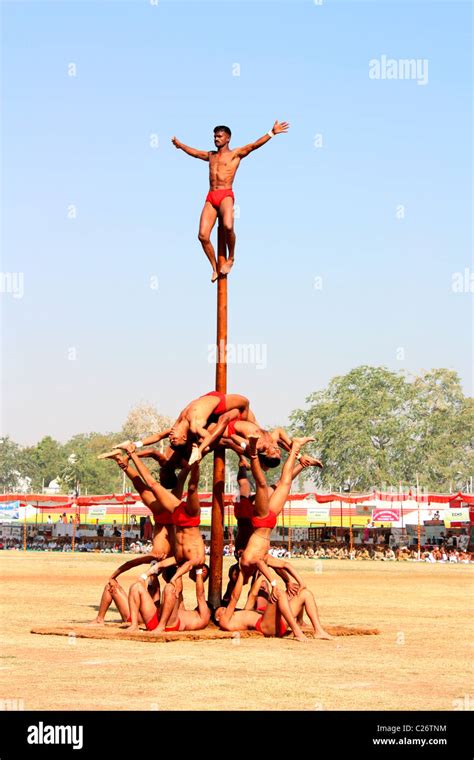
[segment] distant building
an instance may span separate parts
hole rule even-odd
[[[48,486],[43,488],[43,493],[48,494],[57,494],[61,493],[61,488],[57,480],[58,479],[53,479],[49,484]]]

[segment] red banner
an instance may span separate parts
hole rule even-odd
[[[460,492],[453,494],[419,494],[409,491],[405,493],[394,494],[377,491],[369,493],[362,494],[334,493],[326,494],[306,493],[289,495],[288,501],[297,501],[305,499],[314,499],[317,503],[340,502],[348,504],[357,504],[376,499],[388,502],[402,502],[411,500],[422,503],[445,504],[459,508],[463,503],[474,507],[474,494],[464,494]],[[53,510],[76,506],[89,506],[95,504],[120,504],[131,505],[140,500],[137,493],[80,496],[75,499],[68,495],[28,494],[0,494],[0,502],[20,501],[22,506],[26,504],[34,506],[47,508]],[[226,506],[234,502],[235,496],[229,493],[224,496]],[[201,493],[200,498],[205,502],[211,502],[212,493]]]

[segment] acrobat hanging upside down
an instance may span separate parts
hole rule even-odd
[[[192,148],[180,142],[175,136],[171,140],[177,149],[181,149],[190,156],[209,162],[209,178],[210,188],[201,214],[198,238],[212,267],[212,283],[217,280],[219,274],[228,275],[234,263],[235,235],[233,224],[233,212],[234,196],[232,188],[233,181],[241,160],[251,152],[267,143],[274,135],[287,132],[289,128],[289,123],[275,121],[272,129],[259,139],[242,147],[230,149],[231,130],[226,126],[215,126],[214,131],[214,144],[218,150],[212,151],[203,151]],[[219,272],[217,260],[214,248],[210,240],[210,235],[219,214],[225,233],[227,257]]]

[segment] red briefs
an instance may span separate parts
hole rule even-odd
[[[279,631],[275,634],[277,637],[281,637],[286,633],[287,629],[287,625],[283,618],[280,618],[280,627]],[[256,624],[255,629],[256,630],[260,633],[265,636],[265,634],[261,631],[261,627],[263,619],[263,615],[262,615]]]
[[[249,498],[240,496],[240,501],[234,503],[234,515],[237,520],[244,519],[251,520],[253,516],[253,505]]]
[[[154,615],[153,616],[146,624],[146,629],[150,631],[155,630],[159,623],[159,620],[158,611],[155,611]]]
[[[165,627],[165,631],[167,632],[178,631],[180,630],[180,621],[178,617],[178,620],[174,627]]]
[[[200,398],[211,396],[216,397],[220,399],[219,403],[210,416],[209,415],[208,422],[213,423],[217,422],[219,416],[225,412],[226,412],[226,394],[216,391],[211,391]]]
[[[221,203],[224,198],[231,197],[234,201],[234,194],[231,188],[223,189],[213,190],[209,191],[206,197],[206,202],[210,202],[213,207],[218,210]]]
[[[235,425],[238,421],[242,419],[242,415],[243,414],[239,413],[238,417],[233,420],[228,424],[227,429],[227,436],[230,437],[235,434],[240,435],[236,432],[235,428]]]
[[[173,514],[167,510],[164,510],[158,514],[154,514],[155,524],[158,525],[173,525]]]
[[[251,520],[253,528],[268,528],[273,529],[277,522],[277,517],[274,512],[270,511],[266,517],[262,518],[252,516]]]
[[[200,514],[195,516],[190,516],[186,511],[186,502],[181,502],[179,506],[174,510],[173,515],[173,523],[175,526],[183,528],[188,527],[198,527],[200,524]]]

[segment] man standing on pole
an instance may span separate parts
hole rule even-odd
[[[228,275],[234,263],[235,235],[233,224],[233,211],[234,197],[232,186],[235,175],[240,164],[240,160],[270,140],[274,135],[287,132],[289,127],[288,123],[275,121],[272,129],[259,139],[242,147],[230,149],[229,145],[231,134],[229,127],[221,125],[214,128],[214,143],[216,147],[216,151],[203,151],[192,148],[181,143],[175,136],[171,139],[177,149],[181,149],[190,156],[209,162],[209,178],[210,188],[201,214],[198,237],[205,253],[211,264],[212,270],[212,283],[217,280],[219,274]],[[227,254],[227,258],[219,269],[214,248],[210,240],[210,235],[219,214],[224,229]]]

